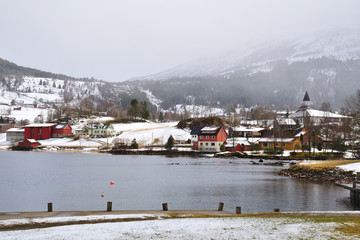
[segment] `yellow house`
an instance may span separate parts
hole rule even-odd
[[[300,150],[301,148],[301,141],[297,138],[261,138],[259,141],[259,143],[261,147],[261,149],[274,148],[274,144],[276,144],[276,147],[281,148],[285,150],[296,150],[296,149]]]

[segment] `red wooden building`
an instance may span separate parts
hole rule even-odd
[[[65,123],[60,123],[52,128],[52,137],[57,138],[65,137],[69,137],[72,136],[72,130],[71,126]]]
[[[224,127],[220,126],[221,127],[203,127],[200,132],[198,136],[198,141],[194,141],[193,144],[194,144],[193,148],[196,150],[210,152],[219,152],[220,150],[221,145],[226,141],[227,134]]]
[[[39,142],[35,141],[37,140],[31,139],[25,139],[25,140],[18,143],[19,148],[20,147],[27,148],[34,148],[39,146]]]
[[[41,140],[47,139],[51,138],[52,134],[52,127],[56,125],[57,124],[49,123],[45,123],[43,124],[31,124],[24,127],[25,131],[24,134],[24,140],[28,139]]]

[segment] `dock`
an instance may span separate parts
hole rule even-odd
[[[360,188],[355,180],[352,184],[350,184],[336,183],[336,185],[348,190],[350,190],[350,198],[351,204],[357,207],[360,207]]]

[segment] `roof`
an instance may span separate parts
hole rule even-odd
[[[34,139],[27,139],[25,140],[31,143],[37,143],[39,142]]]
[[[259,132],[265,130],[265,128],[250,128],[242,126],[238,126],[240,127],[236,127],[235,126],[234,131],[239,132]]]
[[[288,126],[292,125],[296,125],[296,123],[293,119],[289,118],[277,118],[277,121],[279,125],[288,125]]]
[[[310,100],[307,90],[304,96],[303,101],[310,101]]]
[[[192,128],[190,134],[191,135],[199,135],[201,133],[201,129],[204,128],[199,126],[195,126],[193,127]]]
[[[303,110],[305,111],[300,110],[295,113],[290,115],[291,118],[296,118],[303,117],[305,112],[305,116],[315,117],[330,118],[337,118],[342,119],[347,118],[351,118],[351,117],[334,113],[326,111],[317,110],[313,109],[310,108],[310,109]]]
[[[258,141],[260,142],[271,142],[269,143],[278,142],[286,143],[288,142],[292,142],[296,139],[294,138],[263,138]]]
[[[201,130],[202,132],[205,131],[215,131],[220,127],[203,127]]]
[[[296,130],[292,135],[292,137],[296,137],[300,136],[300,135],[304,129],[305,128],[300,128]],[[306,132],[307,131],[303,132],[306,133]]]
[[[216,135],[221,131],[219,130],[223,129],[223,126],[218,126],[220,127],[206,127],[202,128],[200,134],[198,135]],[[227,134],[226,131],[225,132],[224,130],[225,134]]]
[[[11,128],[6,131],[7,132],[23,132],[26,130],[19,128]]]
[[[38,123],[40,124],[31,124],[24,126],[27,127],[50,127],[55,125],[57,124],[51,123],[42,123],[44,124]]]
[[[66,123],[62,123],[57,125],[56,124],[55,129],[64,129],[69,125]]]

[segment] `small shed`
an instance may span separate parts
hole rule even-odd
[[[26,139],[23,141],[19,142],[18,146],[20,147],[27,148],[35,148],[39,146],[39,142],[33,139]]]
[[[24,129],[18,128],[11,128],[6,131],[6,141],[20,141],[24,140]]]

